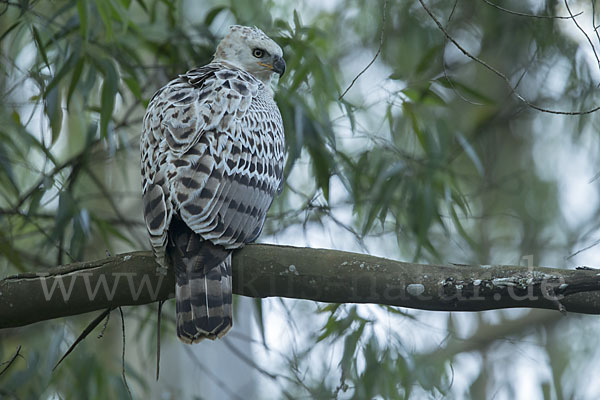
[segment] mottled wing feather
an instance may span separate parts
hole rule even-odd
[[[165,250],[167,235],[167,231],[172,215],[172,207],[170,203],[165,200],[165,195],[162,186],[152,183],[143,195],[144,214],[147,228],[155,254],[156,258],[161,261],[162,266],[165,267]]]
[[[280,113],[267,88],[248,73],[220,63],[213,63],[182,75],[157,92],[150,102],[144,121],[144,129],[141,140],[144,214],[152,245],[158,262],[167,267],[167,254],[176,272],[177,333],[181,340],[191,343],[204,339],[220,337],[231,328],[231,250],[255,240],[262,229],[267,211],[275,194],[281,189],[285,154],[283,128]]]
[[[281,188],[284,157],[283,131],[280,113],[263,84],[245,72],[220,64],[213,63],[182,75],[157,93],[151,101],[144,123],[145,132],[142,141],[142,153],[152,167],[143,167],[144,195],[152,201],[157,195],[145,195],[159,192],[156,186],[161,188],[165,206],[160,210],[147,210],[146,219],[154,248],[164,246],[165,236],[173,213],[178,213],[186,224],[203,238],[228,248],[236,248],[256,238],[262,228],[265,216],[274,196]],[[150,224],[163,209],[166,214],[160,226]]]
[[[283,131],[267,132],[270,126],[281,127],[281,118],[277,108],[260,83],[241,71],[222,70],[215,73],[214,77],[204,80],[203,85],[212,84],[215,89],[206,99],[206,104],[211,104],[220,123],[214,124],[212,120],[206,125],[213,128],[202,133],[200,139],[189,148],[180,158],[189,162],[189,167],[175,169],[170,188],[175,207],[189,227],[204,238],[227,248],[236,248],[255,238],[263,225],[266,212],[281,181],[275,176],[270,176],[268,171],[275,171],[275,164],[279,170],[284,159],[283,145],[275,146],[276,138],[283,141]]]

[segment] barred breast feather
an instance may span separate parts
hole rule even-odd
[[[255,240],[261,232],[267,212],[275,195],[282,187],[285,150],[283,127],[280,113],[268,89],[251,75],[228,64],[214,62],[179,76],[157,92],[151,100],[144,119],[141,143],[144,214],[153,249],[160,265],[174,265],[177,280],[178,334],[182,340],[189,342],[218,337],[231,327],[231,251]]]

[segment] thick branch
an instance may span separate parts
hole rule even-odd
[[[515,307],[558,309],[566,308],[570,312],[600,314],[600,273],[596,270],[567,270],[541,267],[429,265],[406,263],[359,254],[328,250],[269,245],[251,245],[233,254],[233,290],[236,294],[253,297],[267,297],[274,296],[340,303],[376,303],[428,310],[449,311],[475,311]],[[150,252],[134,252],[92,262],[77,263],[56,268],[47,273],[30,273],[6,277],[0,281],[0,328],[17,327],[44,320],[119,306],[145,304],[174,297],[174,277],[172,272],[165,276],[156,274],[157,267]]]

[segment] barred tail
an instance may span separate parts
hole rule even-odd
[[[187,226],[180,227],[178,221],[173,223],[170,228],[170,241],[167,250],[175,269],[176,281],[176,311],[177,335],[184,343],[196,343],[205,338],[212,339],[220,338],[227,333],[232,326],[232,294],[231,253],[223,248],[203,239],[198,235],[192,232]]]
[[[177,278],[176,289],[177,335],[183,342],[194,343],[206,338],[214,339],[222,337],[232,326],[232,300],[231,277],[231,256],[229,255],[222,263],[206,272],[193,272]]]

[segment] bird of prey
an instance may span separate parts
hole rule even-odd
[[[272,95],[271,80],[274,74],[282,75],[286,69],[282,49],[257,27],[231,26],[228,33],[218,45],[212,63],[193,69],[171,81],[155,93],[149,104],[144,118],[141,139],[141,164],[144,216],[152,247],[158,264],[163,268],[173,267],[176,278],[177,335],[184,343],[194,343],[206,338],[213,339],[221,337],[232,327],[232,289],[231,252],[258,238],[274,196],[282,190],[284,164],[286,155],[282,117]]]

